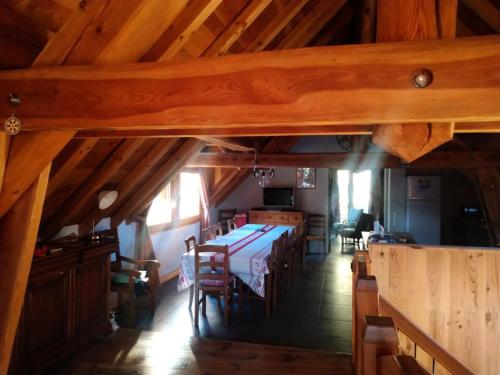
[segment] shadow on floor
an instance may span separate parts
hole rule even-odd
[[[177,292],[177,278],[161,286],[158,305],[154,317],[149,316],[145,302],[137,311],[136,328],[167,333],[173,336],[183,338],[191,336],[200,336],[210,338],[294,347],[326,350],[336,352],[351,353],[351,274],[350,265],[353,253],[340,254],[340,241],[332,240],[332,250],[326,258],[321,255],[307,255],[303,271],[294,286],[280,303],[269,320],[265,319],[264,306],[263,302],[257,301],[244,302],[243,314],[239,314],[237,304],[233,307],[229,327],[225,328],[215,300],[210,297],[207,309],[207,317],[200,316],[199,331],[192,329],[192,316],[188,309],[189,291]]]

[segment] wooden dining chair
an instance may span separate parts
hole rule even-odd
[[[192,251],[194,251],[196,244],[196,238],[193,234],[185,239],[186,252],[189,254]],[[188,307],[191,311],[194,292],[194,285],[191,285],[190,288],[189,307]]]
[[[330,251],[327,248],[327,239],[326,232],[327,234],[326,225],[326,220],[325,215],[323,215],[312,214],[308,216],[307,224],[308,228],[308,232],[305,238],[307,247],[307,253],[309,253],[309,243],[312,241],[322,241],[324,245],[323,254],[325,255]]]
[[[227,225],[228,233],[229,233],[238,228],[235,218],[227,220]]]
[[[264,281],[265,285],[264,289],[265,291],[264,297],[259,296],[248,288],[246,295],[247,300],[255,299],[256,300],[263,300],[264,302],[266,319],[270,319],[272,312],[276,307],[279,288],[279,280],[280,260],[281,248],[283,244],[281,237],[273,241],[271,252],[267,261],[267,264],[269,273],[265,275]]]
[[[213,240],[223,235],[222,227],[223,226],[219,223],[212,225],[202,230],[201,233],[202,243],[205,243],[210,240]]]
[[[220,297],[224,297],[224,325],[227,327],[229,319],[230,307],[230,299],[232,292],[232,284],[235,277],[229,273],[229,259],[228,246],[208,245],[195,245],[195,295],[196,296],[194,325],[198,328],[199,314],[199,305],[202,304],[202,314],[206,317],[206,295],[216,295],[219,301],[219,308],[221,307],[220,302]],[[203,294],[200,300],[200,290]]]
[[[279,280],[280,288],[280,296],[286,295],[287,290],[291,283],[290,276],[291,271],[292,267],[292,258],[291,254],[290,247],[288,232],[285,231],[279,238],[281,244],[279,248],[279,268],[280,282]]]

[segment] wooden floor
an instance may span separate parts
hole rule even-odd
[[[114,374],[121,375],[190,374],[252,374],[256,375],[271,374],[322,374],[337,375],[352,374],[350,356],[337,354],[325,351],[292,348],[209,339],[201,337],[189,337],[179,339],[165,333],[121,328],[112,337],[97,343],[57,368],[50,371],[51,375],[107,375]]]

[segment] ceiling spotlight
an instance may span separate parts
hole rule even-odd
[[[412,79],[412,83],[415,88],[424,88],[428,86],[432,83],[433,79],[433,75],[431,71],[428,69],[421,69],[413,74]]]

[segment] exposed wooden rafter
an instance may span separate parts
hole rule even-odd
[[[112,206],[105,210],[101,210],[96,206],[89,210],[79,224],[79,228],[80,234],[84,235],[89,232],[93,221],[99,222],[103,218],[111,216],[113,212],[127,202],[129,197],[134,190],[139,188],[141,183],[147,183],[147,177],[151,171],[164,156],[169,154],[178,143],[177,139],[166,139],[160,141],[149,150],[127,174],[114,189],[118,191],[118,197]]]
[[[275,49],[281,49],[300,48],[308,44],[313,38],[323,27],[342,7],[346,2],[346,0],[332,0],[330,1],[321,1],[313,2],[314,6],[310,13],[305,16],[299,23],[278,45]]]
[[[249,4],[245,7],[239,15],[227,26],[223,32],[209,47],[203,54],[203,56],[216,56],[225,54],[238,38],[252,23],[264,10],[271,2],[271,0],[250,0]]]
[[[7,91],[15,90],[31,99],[22,105],[26,130],[55,129],[140,129],[196,127],[274,126],[307,125],[466,121],[500,121],[500,35],[462,39],[364,45],[349,45],[226,56],[214,59],[194,59],[180,63],[156,63],[137,65],[50,68],[0,73],[0,85]],[[423,65],[434,71],[434,81],[428,89],[417,89],[412,86],[409,77]],[[6,103],[0,103],[0,111],[8,111]],[[142,96],[159,98],[163,100],[144,100]],[[57,95],[44,94],[57,90]],[[415,50],[422,50],[421,54],[415,55]]]
[[[198,140],[190,139],[184,142],[167,161],[163,163],[153,175],[149,176],[147,183],[141,186],[128,198],[127,202],[120,207],[112,216],[112,222],[113,226],[117,226],[124,220],[132,214],[139,212],[151,203],[156,196],[182,169],[189,161],[193,157],[204,147],[204,143]]]
[[[250,44],[245,49],[246,52],[255,52],[264,50],[280,31],[292,20],[308,1],[309,0],[291,0],[271,22],[266,25],[266,26]]]
[[[258,161],[259,166],[266,168],[281,167],[305,167],[351,169],[363,169],[396,168],[402,165],[400,160],[392,155],[384,152],[369,152],[365,153],[279,153],[271,153],[259,154]],[[417,160],[411,164],[412,167],[433,168],[490,168],[500,167],[500,151],[435,151]],[[250,153],[208,153],[202,152],[192,159],[188,165],[190,167],[226,168],[253,168],[254,154]]]
[[[69,199],[61,205],[56,213],[43,226],[42,231],[45,238],[49,238],[55,234],[61,227],[71,224],[77,224],[81,218],[83,212],[89,207],[97,205],[97,194],[107,182],[139,147],[143,144],[144,139],[129,139],[123,141],[104,162],[80,187]]]

